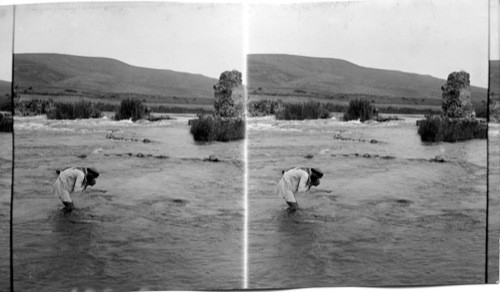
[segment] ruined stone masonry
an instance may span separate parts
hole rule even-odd
[[[441,88],[442,92],[442,106],[443,112],[441,116],[454,119],[459,118],[466,119],[475,118],[475,113],[471,101],[470,74],[464,71],[459,72],[454,72],[449,74],[447,81]]]

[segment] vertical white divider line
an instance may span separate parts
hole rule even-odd
[[[244,101],[245,134],[243,146],[244,172],[244,217],[243,240],[243,289],[248,289],[248,215],[248,145],[248,134],[247,127],[248,119],[247,121],[248,113],[247,107],[248,93],[247,89],[248,83],[247,59],[249,31],[248,28],[248,1],[242,1],[242,7],[243,11],[242,15],[243,53],[243,69]]]

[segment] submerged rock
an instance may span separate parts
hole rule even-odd
[[[393,156],[382,156],[379,158],[388,160],[392,159],[395,159],[395,157]]]
[[[303,157],[307,159],[311,159],[315,156],[311,154],[308,154]]]
[[[431,159],[431,161],[436,162],[442,163],[446,161],[445,160],[442,156],[438,155],[433,159]]]
[[[149,139],[145,139],[141,142],[146,143],[150,143],[153,142]]]
[[[217,155],[213,154],[209,156],[207,160],[206,158],[207,161],[214,162],[219,162],[219,157],[218,159]]]

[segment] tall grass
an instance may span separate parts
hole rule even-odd
[[[83,100],[73,103],[67,103],[57,102],[50,105],[45,109],[46,114],[48,119],[59,119],[57,120],[66,119],[71,119],[69,120],[78,119],[99,118],[102,116],[102,112],[96,108],[92,102]]]
[[[51,99],[29,99],[31,100],[26,100],[15,102],[15,115],[25,116],[38,115],[46,114],[48,109],[54,107],[55,102]]]
[[[476,119],[454,119],[444,118],[440,116],[426,116],[426,119],[419,121],[418,135],[419,134],[423,142],[455,142],[473,139],[487,139],[487,124]]]
[[[190,132],[192,134],[195,141],[201,141],[205,142],[212,141],[218,141],[225,142],[243,139],[245,136],[245,121],[241,118],[225,118],[210,116],[199,116],[198,119],[192,122]]]
[[[343,117],[344,121],[357,120],[359,119],[362,122],[372,119],[376,118],[378,115],[378,111],[375,107],[371,106],[370,102],[365,99],[360,99],[358,100],[354,100],[350,101],[349,105],[346,112],[345,112]]]
[[[282,107],[275,109],[275,115],[276,119],[281,120],[294,120],[317,119],[327,119],[331,117],[330,113],[321,102],[309,101],[304,103],[284,103]]]
[[[132,121],[136,121],[140,119],[143,119],[148,117],[150,113],[148,108],[143,104],[141,100],[133,98],[129,99],[122,100],[122,101],[115,115],[114,119],[117,120],[132,119]]]
[[[0,112],[0,132],[12,132],[13,130],[13,120],[11,115],[7,113],[4,113],[6,114]]]
[[[5,95],[0,97],[0,111],[12,111],[12,103],[11,99],[9,95]]]

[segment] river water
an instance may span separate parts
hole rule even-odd
[[[123,291],[132,290],[239,289],[243,284],[243,181],[242,142],[200,144],[193,141],[187,123],[192,115],[172,115],[177,119],[152,122],[111,121],[107,118],[70,121],[48,120],[43,116],[15,118],[15,144],[16,150],[14,210],[14,288],[19,291],[67,291],[74,288],[82,289]],[[62,203],[48,191],[56,176],[56,170],[72,165],[96,167],[100,173],[97,184],[84,192],[72,196],[76,209],[70,214],[61,213]],[[216,163],[204,160],[211,154],[216,154],[221,161]]]
[[[485,275],[486,140],[455,143],[424,144],[420,142],[415,122],[423,117],[404,115],[404,120],[381,123],[342,122],[337,119],[302,121],[277,121],[272,118],[250,118],[248,125],[248,205],[249,219],[248,288],[286,288],[332,286],[385,286],[462,284],[483,283]],[[16,154],[14,216],[14,289],[24,291],[86,289],[116,291],[148,289],[152,290],[239,289],[243,284],[243,142],[195,144],[189,133],[187,122],[191,115],[175,115],[176,120],[154,122],[111,121],[107,118],[78,121],[53,121],[41,116],[15,119]],[[70,214],[61,213],[62,203],[48,191],[56,176],[55,170],[72,165],[96,167],[101,173],[96,185],[73,197],[77,210]],[[320,186],[297,198],[301,210],[290,214],[284,201],[275,194],[275,187],[283,169],[295,165],[316,166],[326,172]],[[11,137],[2,133],[1,172],[1,192],[0,247],[8,247],[8,211],[10,196]],[[490,213],[498,215],[500,184],[496,184],[500,173],[499,128],[494,124],[490,129]],[[498,275],[498,218],[490,215],[490,281]],[[8,253],[1,253],[0,261],[0,290],[8,290]],[[218,164],[204,160],[214,153],[222,160]],[[430,162],[438,154],[447,161],[443,163]]]
[[[249,269],[249,288],[279,288],[333,286],[385,286],[461,284],[484,283],[485,273],[485,245],[487,140],[478,140],[456,143],[423,144],[417,133],[416,121],[423,116],[401,116],[405,120],[380,123],[341,122],[337,117],[327,120],[277,121],[272,118],[252,118],[248,125],[248,131]],[[300,210],[288,214],[284,200],[275,193],[275,187],[281,176],[281,170],[296,165],[321,168],[325,173],[320,186],[297,198]],[[445,159],[444,163],[431,162],[438,154]]]

